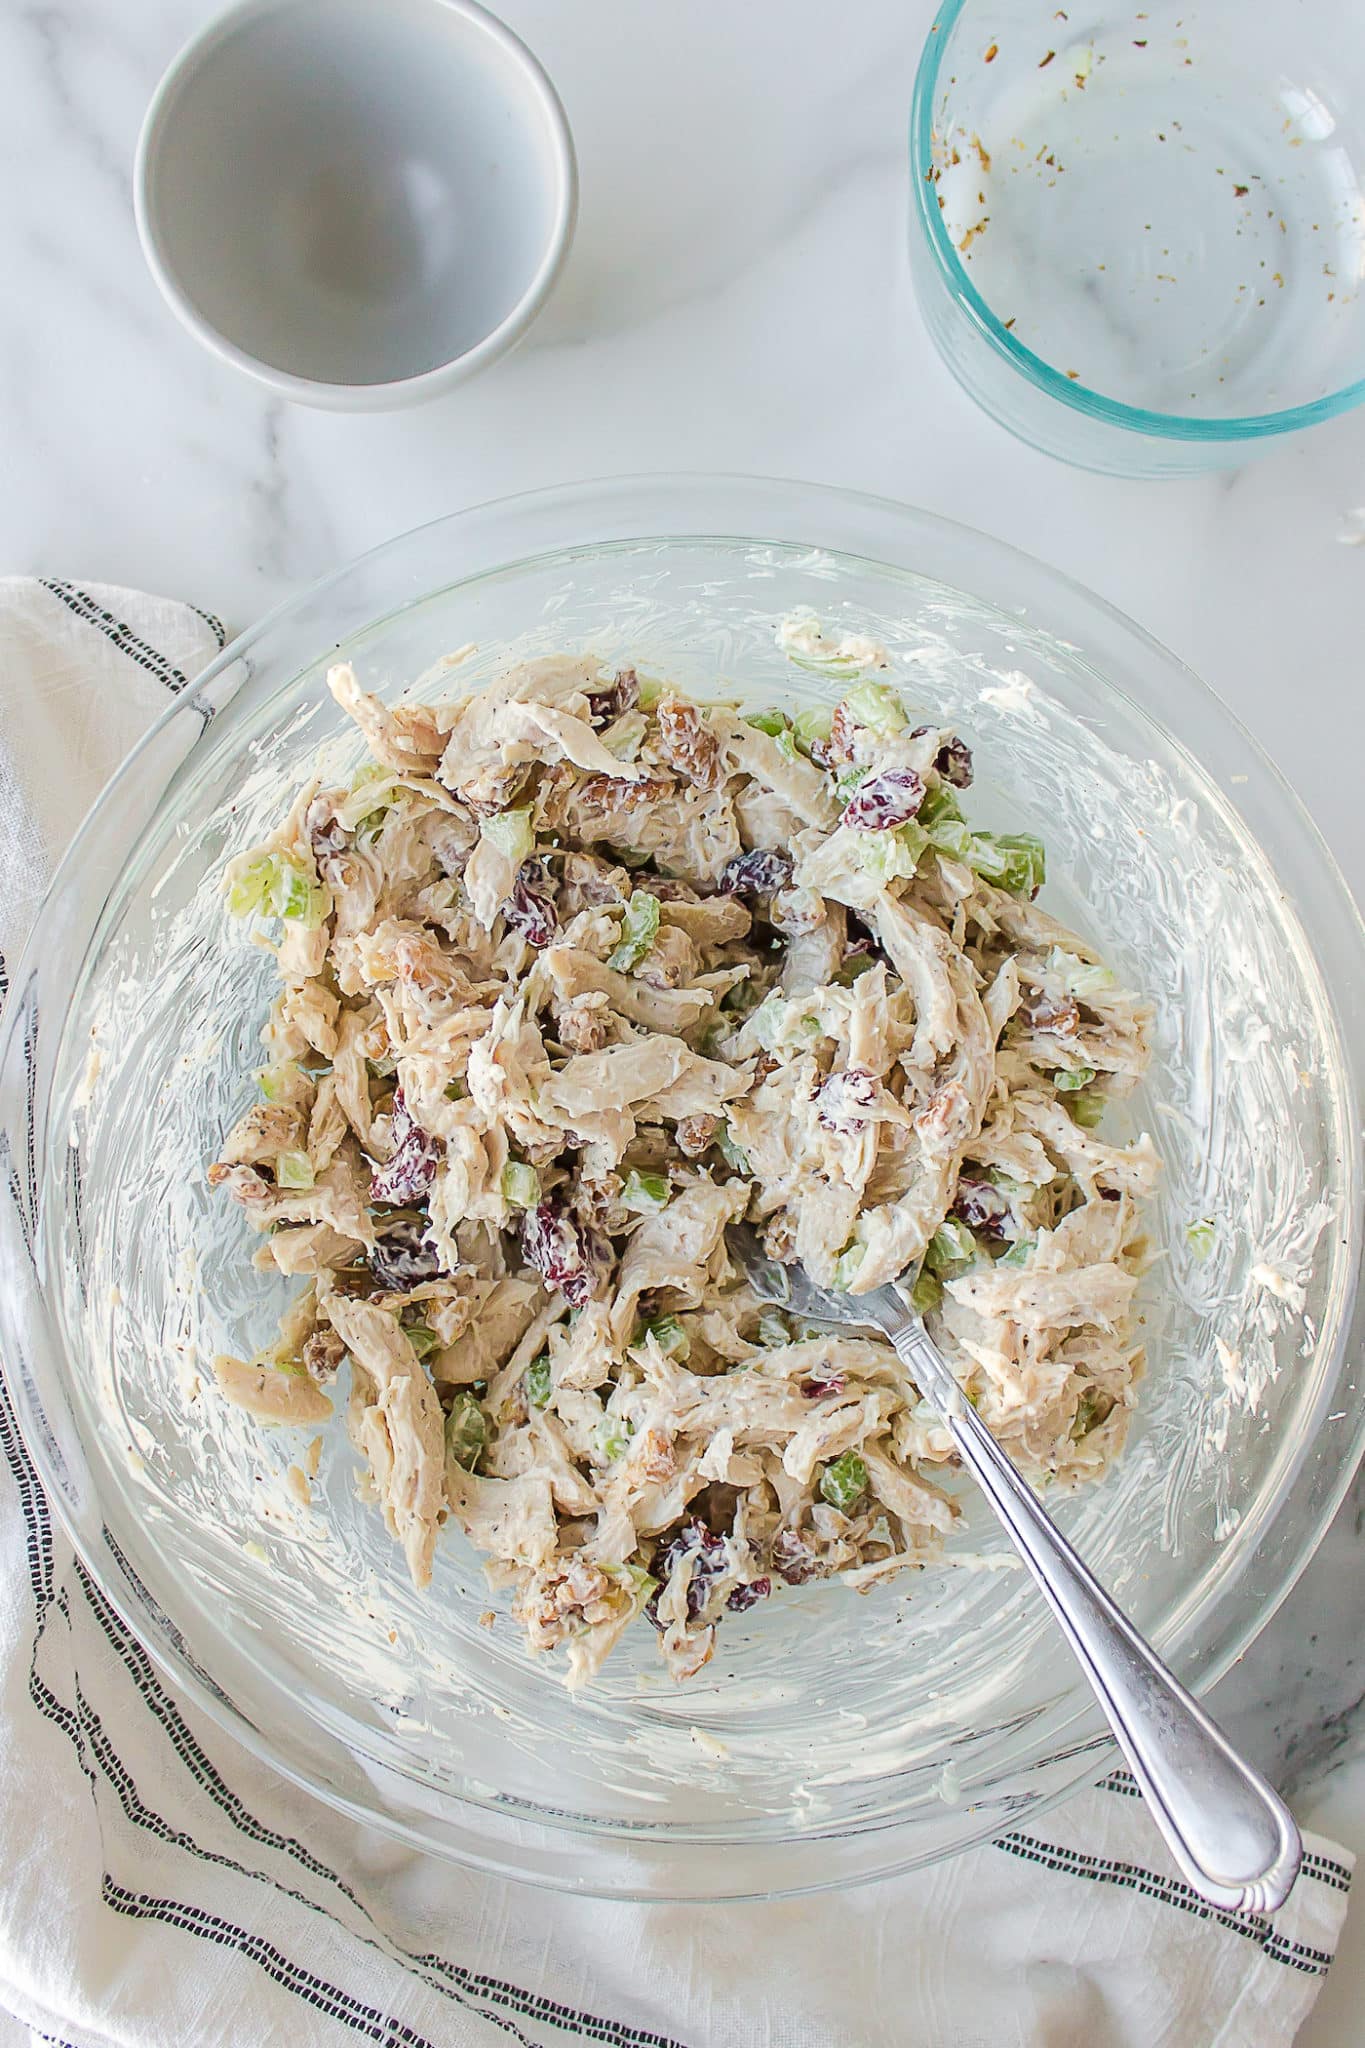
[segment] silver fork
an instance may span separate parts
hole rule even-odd
[[[889,1339],[920,1394],[938,1409],[964,1464],[981,1487],[1043,1593],[1112,1728],[1171,1854],[1194,1890],[1216,1907],[1269,1915],[1285,1901],[1299,1868],[1303,1849],[1295,1821],[1273,1788],[1238,1755],[1211,1719],[1146,1644],[1064,1538],[966,1399],[950,1367],[898,1287],[888,1285],[861,1295],[832,1294],[816,1287],[800,1267],[787,1267],[770,1260],[753,1230],[741,1224],[727,1233],[736,1262],[760,1297],[812,1322],[875,1330]]]

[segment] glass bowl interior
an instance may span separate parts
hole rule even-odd
[[[814,700],[831,687],[782,658],[773,627],[794,609],[883,640],[909,701],[969,734],[977,755],[974,818],[1043,835],[1051,873],[1045,899],[1157,1003],[1155,1065],[1131,1112],[1166,1159],[1142,1304],[1149,1364],[1129,1448],[1102,1485],[1054,1504],[1059,1519],[1144,1631],[1198,1684],[1237,1655],[1308,1557],[1361,1445],[1362,1405],[1347,1346],[1360,1238],[1351,1061],[1331,994],[1361,983],[1360,936],[1339,883],[1292,799],[1216,700],[1125,622],[1019,556],[921,515],[797,487],[719,484],[545,496],[408,536],[251,634],[173,710],[103,799],[56,884],[42,939],[18,975],[3,1078],[5,1122],[35,1118],[34,1263],[8,1209],[3,1337],[35,1455],[91,1569],[174,1676],[256,1748],[323,1795],[420,1843],[519,1875],[606,1891],[706,1895],[794,1889],[907,1865],[986,1834],[1096,1766],[1104,1735],[1081,1680],[981,1503],[971,1500],[948,1563],[853,1596],[837,1586],[799,1588],[725,1621],[713,1664],[683,1688],[666,1678],[647,1625],[630,1632],[596,1683],[571,1698],[547,1661],[532,1661],[462,1534],[445,1530],[430,1592],[417,1596],[375,1509],[361,1504],[341,1419],[326,1428],[312,1505],[300,1506],[286,1480],[299,1438],[260,1430],[214,1393],[210,1357],[262,1347],[290,1289],[252,1266],[255,1235],[203,1177],[223,1131],[251,1098],[274,962],[223,911],[221,866],[269,827],[320,751],[342,768],[361,757],[322,680],[340,649],[372,690],[442,697],[473,689],[511,657],[578,648],[754,705]],[[1231,780],[1277,842],[1278,875],[1225,787]],[[1214,1241],[1202,1260],[1186,1226],[1206,1218]]]
[[[916,80],[911,145],[914,210],[940,284],[975,339],[1025,382],[1083,419],[1177,442],[1246,443],[1328,419],[1365,397],[1365,305],[1358,290],[1365,219],[1365,57],[1351,8],[1333,2],[1310,10],[1248,9],[1231,0],[1151,0],[1141,8],[1090,0],[1061,12],[1036,0],[943,0],[926,43]],[[932,319],[935,335],[955,365],[972,344]]]

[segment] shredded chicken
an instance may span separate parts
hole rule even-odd
[[[341,666],[328,679],[373,757],[346,786],[307,785],[267,844],[234,859],[226,879],[233,910],[277,921],[281,991],[262,1032],[271,1064],[208,1173],[266,1236],[257,1262],[308,1281],[264,1355],[214,1361],[221,1392],[266,1423],[312,1427],[333,1411],[332,1383],[349,1362],[348,1431],[416,1584],[428,1582],[443,1521],[480,1548],[537,1650],[566,1649],[569,1683],[585,1680],[643,1610],[676,1677],[703,1668],[724,1618],[805,1580],[843,1576],[855,1588],[935,1557],[960,1510],[941,1485],[953,1443],[883,1340],[802,1326],[758,1301],[731,1262],[726,1230],[747,1216],[773,1253],[853,1296],[903,1277],[978,1411],[1031,1479],[1075,1483],[1098,1475],[1118,1451],[1142,1365],[1132,1305],[1145,1254],[1139,1208],[1159,1169],[1150,1140],[1095,1128],[1148,1065],[1150,1011],[1036,903],[1044,857],[1037,840],[974,831],[958,799],[973,779],[970,750],[951,730],[911,723],[870,641],[829,642],[808,620],[782,630],[793,659],[861,680],[824,713],[742,715],[571,656],[524,663],[458,704],[384,703]]]

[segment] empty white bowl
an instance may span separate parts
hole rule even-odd
[[[567,253],[576,214],[576,166],[567,121],[551,82],[522,42],[473,0],[246,0],[210,25],[181,52],[154,95],[140,138],[135,175],[136,221],[146,257],[165,297],[187,328],[216,353],[292,400],[344,410],[380,409],[425,398],[490,362],[520,339],[546,299]]]

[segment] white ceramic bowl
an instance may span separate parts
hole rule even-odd
[[[567,120],[550,80],[519,38],[470,0],[244,0],[192,39],[162,79],[146,116],[135,164],[135,211],[144,251],[161,291],[187,328],[218,355],[292,400],[340,410],[376,410],[427,398],[495,359],[521,339],[553,286],[571,241],[576,211],[576,167]]]

